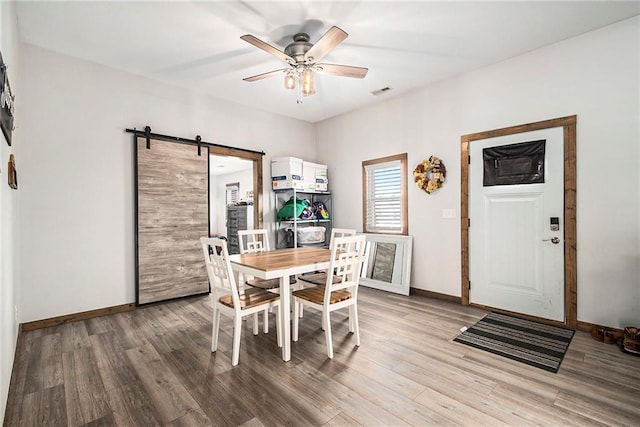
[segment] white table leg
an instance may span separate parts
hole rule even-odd
[[[290,276],[286,275],[280,278],[280,294],[281,316],[281,330],[283,338],[282,339],[282,357],[284,361],[289,361],[291,357],[291,313],[290,315],[291,307],[291,291],[289,277]]]

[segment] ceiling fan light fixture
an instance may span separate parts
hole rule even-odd
[[[295,89],[296,85],[296,76],[292,73],[287,73],[285,76],[284,81],[284,85],[286,90],[291,90]]]
[[[325,32],[315,44],[310,43],[310,36],[306,33],[296,33],[293,37],[293,42],[287,45],[283,51],[249,34],[243,35],[241,39],[254,46],[287,63],[289,68],[267,72],[242,79],[249,82],[261,80],[265,78],[277,75],[284,71],[284,85],[286,90],[295,90],[297,103],[301,104],[304,97],[316,94],[314,71],[330,75],[363,79],[367,75],[368,68],[343,65],[317,63],[338,45],[344,41],[348,35],[345,31],[333,25],[329,30]]]
[[[301,78],[302,94],[305,96],[309,96],[315,94],[316,92],[315,88],[314,75],[313,71],[307,67],[302,73]]]

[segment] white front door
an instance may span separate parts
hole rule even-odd
[[[471,303],[564,322],[564,184],[564,142],[563,127],[553,128],[474,141],[469,144],[470,163],[469,168],[469,272],[470,286],[469,297]],[[483,181],[484,166],[482,149],[532,141],[545,140],[544,183],[484,186]]]

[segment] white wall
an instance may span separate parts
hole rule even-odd
[[[21,147],[22,141],[20,127],[22,120],[21,82],[19,60],[20,53],[14,2],[1,1],[0,6],[0,50],[6,64],[12,92],[16,95],[15,112],[15,121],[16,129],[12,135],[12,147],[7,144],[4,136],[0,131],[0,276],[0,420],[4,416],[19,326],[16,311],[19,306],[19,241],[21,178]],[[7,184],[7,166],[10,153],[14,154],[18,173],[19,190],[11,190]]]
[[[23,106],[22,157],[19,163],[22,204],[22,274],[21,297],[23,302],[20,321],[25,322],[128,303],[134,301],[134,213],[132,135],[124,132],[125,128],[151,126],[153,132],[192,138],[198,133],[206,141],[266,152],[264,163],[265,212],[271,209],[270,158],[286,155],[315,158],[314,127],[308,123],[250,109],[231,103],[203,97],[197,94],[94,64],[64,56],[29,45],[22,45],[23,87],[21,95]]]
[[[460,136],[466,134],[576,114],[578,118],[577,133],[578,320],[615,327],[640,324],[640,122],[639,18],[637,17],[561,43],[427,87],[411,95],[399,97],[375,106],[331,119],[317,125],[318,162],[328,163],[338,227],[361,228],[361,160],[407,152],[409,167],[409,233],[414,236],[412,287],[456,296],[461,296],[460,220],[442,219],[442,209],[453,208],[460,214]],[[446,186],[431,195],[421,192],[412,182],[411,172],[417,163],[431,154],[442,158],[448,170]],[[339,183],[357,183],[348,186]]]

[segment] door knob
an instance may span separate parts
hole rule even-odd
[[[560,241],[561,240],[557,237],[553,237],[549,239],[544,239],[541,241],[550,241],[554,244],[558,244]]]

